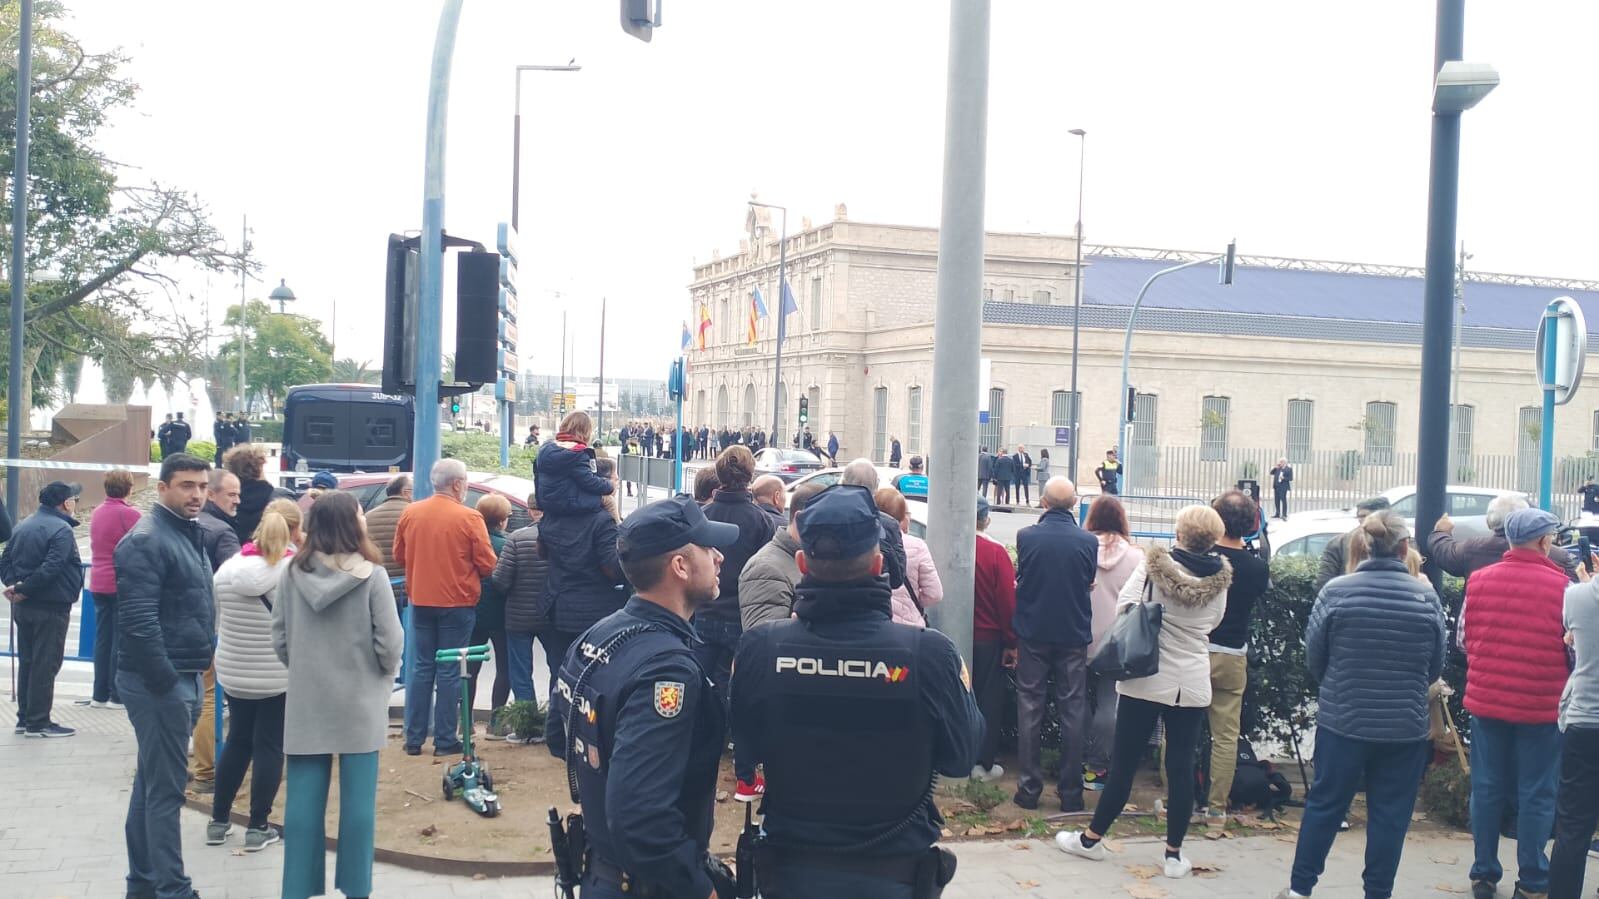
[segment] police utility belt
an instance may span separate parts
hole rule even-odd
[[[936,845],[915,854],[884,857],[870,857],[807,849],[784,849],[762,841],[755,846],[756,869],[768,878],[785,868],[818,868],[911,885],[913,899],[938,899],[944,887],[952,881],[957,867],[957,857],[949,850]]]

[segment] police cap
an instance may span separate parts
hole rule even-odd
[[[689,544],[718,548],[730,546],[737,540],[740,531],[736,525],[709,521],[691,497],[677,496],[648,505],[632,513],[620,526],[618,540],[619,557],[624,561],[636,561],[654,557]]]
[[[856,558],[868,554],[880,544],[881,528],[879,513],[870,490],[864,486],[839,484],[826,488],[808,501],[797,517],[800,541],[806,556],[816,559],[839,560]]]

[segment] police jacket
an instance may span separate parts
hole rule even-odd
[[[164,695],[176,681],[179,672],[199,673],[211,666],[214,630],[213,574],[202,550],[199,523],[181,517],[158,502],[119,543],[113,555],[117,576],[118,670],[140,674],[151,693]]]
[[[562,666],[550,707],[549,748],[560,759],[570,750],[570,767],[575,769],[589,845],[596,856],[621,869],[662,897],[708,897],[713,889],[703,866],[714,822],[714,794],[726,729],[724,709],[689,647],[694,633],[687,622],[656,604],[633,595],[620,610],[596,624],[573,643]],[[570,739],[564,737],[564,723],[575,704]]]
[[[17,525],[13,536],[0,555],[0,579],[17,587],[28,603],[49,604],[64,609],[78,601],[83,585],[84,573],[73,529],[79,523],[54,507],[41,506],[35,513]]]
[[[944,822],[930,796],[933,774],[966,777],[974,764],[984,724],[971,692],[962,681],[963,664],[952,642],[938,631],[891,622],[890,588],[881,577],[844,584],[821,584],[807,578],[798,586],[793,618],[744,631],[734,664],[731,693],[734,739],[752,762],[765,765],[764,831],[774,848],[841,850],[864,856],[901,856],[925,850],[937,840]]]

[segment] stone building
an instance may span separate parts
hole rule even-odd
[[[1133,470],[1151,471],[1176,459],[1229,464],[1225,478],[1256,475],[1280,453],[1305,466],[1336,453],[1368,465],[1401,467],[1417,443],[1422,272],[1413,268],[1242,256],[1233,286],[1219,286],[1214,266],[1190,269],[1155,282],[1138,314],[1129,364],[1136,423],[1120,434],[1122,347],[1129,310],[1144,281],[1156,271],[1203,254],[1114,247],[1086,247],[1079,380],[1082,399],[1080,480],[1121,436],[1129,440]],[[907,454],[938,452],[931,425],[933,317],[936,297],[937,229],[849,222],[841,205],[831,223],[803,225],[788,237],[788,277],[799,311],[788,316],[780,384],[774,385],[779,252],[777,235],[764,215],[750,215],[738,253],[695,266],[687,322],[694,333],[686,414],[697,424],[772,427],[775,400],[778,439],[792,440],[800,395],[809,397],[810,427],[822,439],[835,431],[846,455],[886,458],[888,440],[897,435]],[[1049,446],[1061,472],[1070,431],[1070,368],[1074,248],[1071,236],[990,232],[986,244],[982,337],[988,379],[982,441],[988,447]],[[1464,283],[1460,402],[1453,435],[1460,481],[1500,457],[1523,475],[1542,437],[1531,350],[1535,326],[1548,300],[1570,295],[1599,323],[1599,283],[1468,272]],[[1589,386],[1557,414],[1556,454],[1576,458],[1599,450],[1599,387]],[[749,341],[750,297],[758,287],[771,314],[756,321],[754,344]],[[968,384],[977,417],[981,385]]]

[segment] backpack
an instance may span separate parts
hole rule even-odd
[[[1265,817],[1270,818],[1293,797],[1292,786],[1283,774],[1275,770],[1271,762],[1258,758],[1249,741],[1239,738],[1236,768],[1233,782],[1229,795],[1229,806],[1233,808],[1253,806],[1259,809]]]

